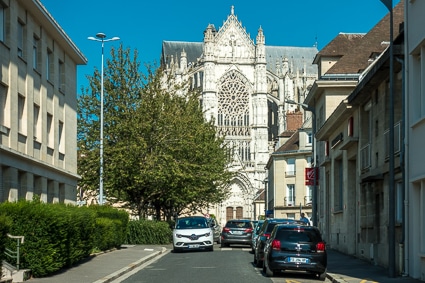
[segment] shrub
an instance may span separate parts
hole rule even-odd
[[[172,232],[167,222],[154,221],[148,220],[140,220],[136,221],[129,221],[129,229],[126,242],[128,244],[167,244],[171,243],[172,239]]]

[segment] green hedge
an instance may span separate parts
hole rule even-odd
[[[6,214],[0,214],[0,264],[5,257],[4,251],[5,253],[6,242],[8,238],[7,239],[7,234],[8,234],[12,223],[10,218],[5,215]],[[0,267],[0,278],[2,278],[2,271]],[[1,263],[0,265],[1,267]]]
[[[126,241],[127,244],[168,244],[172,242],[172,231],[168,223],[164,222],[145,220],[141,220],[137,221],[129,221],[129,230]]]
[[[25,237],[24,243],[21,247],[21,268],[30,269],[34,277],[42,277],[50,274],[64,267],[70,266],[89,256],[94,250],[105,250],[113,248],[119,248],[126,238],[129,216],[126,212],[107,206],[98,207],[94,206],[88,207],[79,207],[61,204],[46,204],[38,202],[19,201],[15,203],[0,203],[0,210],[13,220],[10,231],[12,235]]]

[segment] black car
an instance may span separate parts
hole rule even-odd
[[[298,221],[293,219],[277,218],[270,218],[265,220],[260,229],[257,236],[254,249],[254,264],[258,267],[263,267],[264,249],[265,243],[269,238],[272,231],[275,225],[280,224],[289,224],[294,223],[302,225],[305,225],[304,222]]]
[[[229,220],[223,228],[221,234],[221,247],[226,247],[232,244],[238,244],[247,245],[251,246],[252,242],[251,243],[253,229],[252,222],[247,219],[232,219],[234,220]]]
[[[314,274],[322,281],[326,280],[327,258],[326,244],[322,239],[321,234],[318,228],[312,226],[287,224],[285,225],[276,225],[273,230],[270,237],[266,242],[264,250],[264,256],[263,271],[267,277],[273,276],[275,272],[292,271],[303,271]]]

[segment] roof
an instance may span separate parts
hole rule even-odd
[[[292,72],[305,70],[307,74],[317,74],[317,67],[312,64],[314,58],[318,51],[316,47],[302,47],[280,46],[265,46],[266,59],[267,65],[267,70],[273,73],[276,71],[276,63],[282,64],[282,60],[287,57],[289,65],[293,67]],[[185,50],[188,64],[196,65],[203,54],[203,42],[166,41],[162,41],[161,65],[168,65],[173,57],[174,62],[180,62],[181,52]]]
[[[390,35],[390,31],[389,27],[390,21],[390,16],[389,13],[380,21],[366,34],[359,40],[357,42],[339,61],[326,72],[326,74],[355,74],[363,72],[368,67],[370,63],[371,56],[382,53],[388,46]],[[404,21],[404,1],[400,1],[393,9],[393,16],[394,38],[398,36],[400,24]]]
[[[277,152],[294,151],[299,150],[299,131],[295,131],[292,136],[277,150],[275,151]]]
[[[322,49],[321,49],[314,60],[314,62],[316,65],[321,57],[341,57],[348,53],[353,47],[359,44],[360,40],[364,37],[365,33],[339,33],[335,38]]]

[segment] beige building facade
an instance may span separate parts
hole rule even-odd
[[[77,173],[77,106],[76,83],[77,65],[86,64],[87,60],[63,30],[38,0],[0,0],[0,61],[1,65],[0,88],[0,201],[16,201],[20,199],[31,200],[35,197],[45,202],[75,203],[77,194],[76,190],[79,177]]]
[[[287,130],[280,135],[278,145],[280,145],[271,155],[267,164],[269,188],[267,202],[270,217],[294,219],[300,219],[303,212],[310,220],[312,215],[312,196],[313,184],[307,183],[306,169],[312,167],[312,156],[313,144],[311,116],[305,120],[305,114],[298,110],[291,113],[287,113]]]
[[[402,24],[404,20],[404,4],[402,0],[394,9],[394,60],[393,85],[390,84],[390,51],[389,44],[390,18],[389,14],[366,34],[341,34],[327,46],[321,50],[315,60],[319,68],[319,77],[304,102],[316,110],[316,131],[318,163],[320,168],[318,194],[318,224],[327,243],[333,248],[394,270],[396,276],[402,275],[405,269],[404,245],[406,241],[403,230],[405,225],[403,210],[404,202],[403,171],[403,90],[403,58],[404,30]],[[390,127],[394,135],[394,152],[390,157]],[[393,98],[394,111],[391,110],[391,94]],[[390,171],[391,159],[393,163],[393,177]],[[394,124],[390,125],[390,116]],[[395,189],[391,196],[391,187]]]

